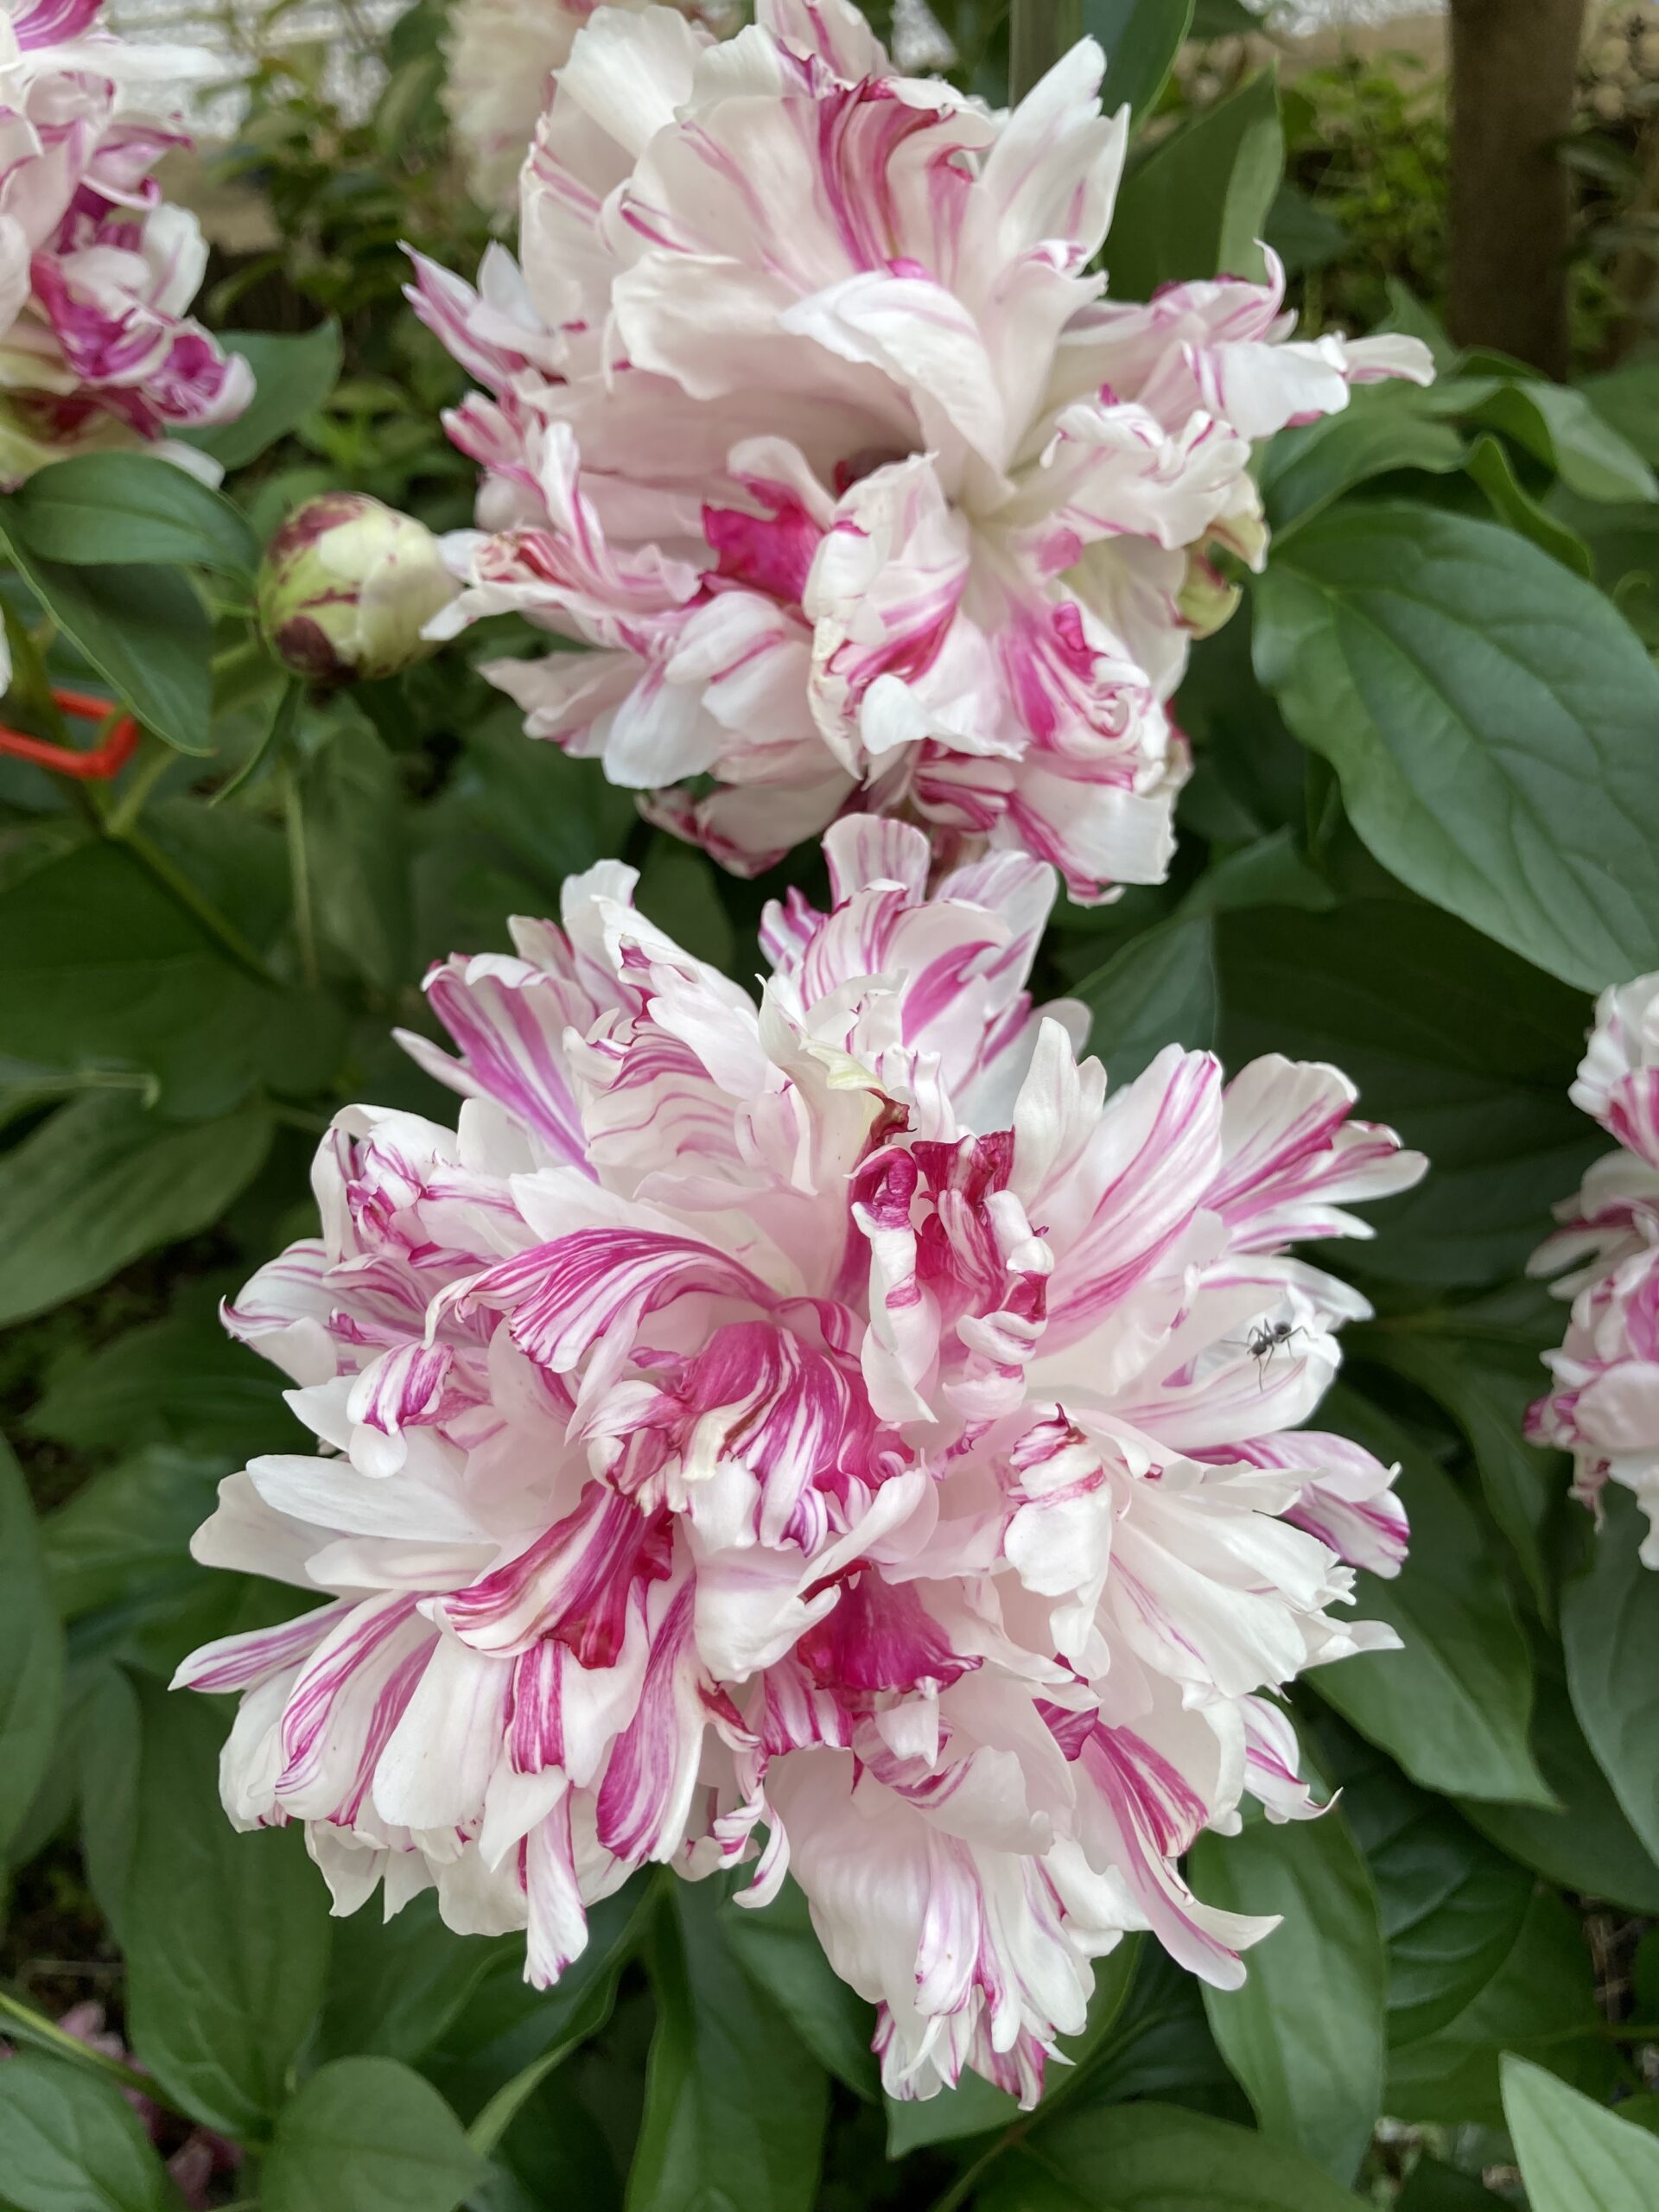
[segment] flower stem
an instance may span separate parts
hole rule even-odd
[[[283,776],[283,802],[296,931],[302,978],[308,988],[317,988],[320,979],[302,808],[298,779],[291,762],[286,765]]]
[[[280,989],[282,984],[258,953],[227,918],[205,898],[182,870],[136,824],[121,830],[107,820],[103,825],[105,834],[124,846],[152,876],[216,942],[237,967],[269,988]]]
[[[1018,101],[1083,35],[1083,0],[1013,0],[1010,18],[1010,97]]]

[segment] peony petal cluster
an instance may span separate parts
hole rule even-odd
[[[150,114],[145,98],[157,82],[196,71],[206,58],[172,48],[133,46],[95,27],[101,0],[11,0],[0,18],[0,484],[15,484],[48,461],[92,448],[156,446],[175,431],[227,422],[243,412],[253,393],[246,361],[226,353],[188,313],[206,269],[207,248],[194,215],[164,200],[151,171],[168,150],[189,143],[176,122]],[[201,470],[205,464],[185,448],[172,449]]]
[[[1111,1098],[1074,1004],[1034,1010],[1025,987],[1055,879],[1024,855],[988,855],[925,894],[930,848],[914,826],[860,816],[830,831],[830,912],[793,894],[764,917],[769,975],[759,1004],[637,912],[631,869],[607,861],[566,885],[562,924],[519,922],[514,955],[449,959],[427,985],[456,1054],[407,1036],[418,1063],[463,1096],[456,1127],[365,1106],[339,1116],[314,1171],[322,1230],[259,1272],[226,1314],[232,1332],[283,1366],[319,1453],[265,1457],[227,1479],[193,1548],[202,1562],[284,1578],[315,1599],[295,1618],[197,1651],[178,1681],[242,1700],[221,1769],[226,1808],[241,1827],[299,1821],[342,1913],[382,1890],[388,1914],[430,1885],[454,1929],[526,1932],[528,1977],[547,1984],[583,1948],[586,1909],[650,1861],[692,1877],[750,1865],[744,1901],[762,1905],[791,1872],[838,1974],[880,2010],[877,2047],[893,2093],[927,2097],[969,2066],[1032,2101],[1054,2037],[1082,2026],[1095,1959],[1137,1929],[1218,1985],[1242,1980],[1239,1952],[1269,1928],[1197,1901],[1178,1864],[1199,1829],[1234,1827],[1247,1793],[1282,1819],[1312,1812],[1279,1692],[1308,1667],[1394,1639],[1348,1617],[1356,1564],[1395,1573],[1407,1539],[1389,1471],[1344,1438],[1300,1429],[1338,1363],[1335,1332],[1364,1301],[1287,1246],[1363,1230],[1347,1207],[1409,1185],[1423,1166],[1388,1130],[1351,1119],[1353,1090],[1333,1068],[1263,1058],[1225,1085],[1213,1057],[1173,1047]]]
[[[569,58],[573,41],[601,0],[461,0],[450,12],[445,46],[447,72],[442,99],[465,160],[469,190],[480,207],[503,216],[516,211],[519,175],[537,124],[552,96],[556,73]],[[689,19],[715,33],[732,28],[738,10],[718,0],[677,0]],[[610,0],[613,5],[640,12],[652,0]]]
[[[529,734],[602,759],[609,778],[733,870],[753,874],[851,810],[918,818],[958,855],[1013,848],[1053,863],[1080,901],[1165,875],[1189,752],[1168,710],[1192,636],[1230,611],[1215,549],[1260,562],[1266,533],[1249,467],[1252,441],[1344,406],[1354,382],[1432,374],[1426,349],[1406,337],[1290,342],[1281,276],[1174,284],[1144,305],[1103,298],[1129,113],[1101,114],[1102,50],[1085,39],[1011,113],[994,114],[938,79],[900,76],[851,0],[758,0],[754,24],[715,45],[672,10],[597,8],[571,44],[522,175],[520,261],[492,246],[474,287],[417,257],[412,302],[481,388],[447,418],[452,438],[484,470],[475,529],[452,541],[464,594],[435,626],[444,634],[506,609],[591,652],[499,663],[488,671],[524,710]]]
[[[1554,1209],[1560,1226],[1533,1256],[1530,1273],[1557,1277],[1556,1294],[1573,1301],[1562,1347],[1546,1356],[1554,1386],[1530,1410],[1527,1427],[1532,1440],[1573,1453],[1575,1495],[1593,1509],[1610,1479],[1635,1492],[1649,1524],[1640,1554],[1644,1564],[1659,1568],[1659,975],[1649,975],[1605,993],[1570,1097],[1617,1141],[1618,1147],[1591,1166],[1578,1193]]]

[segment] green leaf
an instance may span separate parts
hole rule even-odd
[[[781,2012],[753,1986],[720,1934],[715,1884],[694,1884],[676,1883],[658,1910],[648,1958],[658,2011],[646,2078],[645,2109],[627,2190],[628,2212],[808,2212],[817,2198],[828,2087],[821,2069],[798,2044]]]
[[[1164,283],[1229,275],[1254,279],[1263,273],[1258,240],[1281,180],[1284,147],[1274,80],[1270,72],[1256,77],[1164,140],[1129,172],[1119,194],[1107,258],[1113,297],[1146,300]]]
[[[1339,504],[1291,535],[1257,586],[1256,671],[1302,741],[1336,766],[1353,826],[1378,860],[1404,882],[1565,981],[1592,990],[1659,963],[1659,875],[1650,864],[1659,832],[1659,675],[1638,640],[1600,594],[1530,544],[1497,525],[1396,502]]]
[[[0,2184],[15,2212],[171,2212],[180,2201],[140,2120],[117,2086],[73,2063],[31,2051],[11,2056],[0,2069]]]
[[[1295,524],[1307,521],[1354,486],[1372,478],[1407,468],[1442,474],[1463,465],[1465,442],[1453,428],[1425,411],[1419,391],[1401,384],[1357,389],[1342,411],[1282,430],[1264,447],[1258,478],[1268,518],[1277,539]]]
[[[501,839],[520,863],[556,895],[563,879],[620,850],[637,817],[632,793],[607,783],[599,762],[574,760],[554,743],[526,742],[517,710],[506,716],[491,715],[465,734],[465,753],[457,771],[457,789],[471,818]]]
[[[1388,1962],[1388,2038],[1397,2047],[1448,2026],[1501,1968],[1519,1936],[1535,1886],[1529,1872],[1494,1848],[1443,1802],[1415,1789],[1387,1759],[1344,1730],[1333,1748],[1329,1730],[1320,1731],[1321,1754],[1341,1792],[1340,1806],[1363,1852],[1376,1892]]]
[[[1154,108],[1166,82],[1192,22],[1192,0],[1085,0],[1083,28],[1100,43],[1109,61],[1101,98],[1103,112],[1109,116],[1127,102],[1136,121]]]
[[[251,584],[261,555],[258,543],[242,512],[222,495],[173,463],[141,454],[111,452],[83,454],[53,464],[37,472],[9,496],[1,512],[7,532],[22,537],[34,553],[46,559],[76,565],[106,565],[111,562],[201,567]]]
[[[521,1967],[522,1940],[516,1936],[497,1942],[453,1933],[440,1918],[435,1892],[427,1891],[407,1903],[389,1923],[369,1911],[341,1918],[333,1931],[329,1987],[320,2031],[320,2045],[326,2057],[366,2054],[415,2064],[446,2034],[506,1947]]]
[[[635,893],[637,907],[688,952],[724,973],[732,970],[735,950],[733,927],[721,899],[716,872],[708,856],[665,833],[658,833],[647,855]]]
[[[1567,1580],[1561,1595],[1561,1629],[1570,1695],[1579,1722],[1630,1823],[1654,1860],[1659,1861],[1659,1732],[1654,1726],[1653,1687],[1659,1667],[1659,1577],[1642,1560],[1639,1548],[1646,1531],[1642,1510],[1634,1497],[1610,1484],[1604,1503],[1605,1521],[1590,1546],[1587,1566]]]
[[[1486,2190],[1478,2178],[1427,2155],[1420,2158],[1397,2201],[1396,2212],[1496,2212],[1506,2202]]]
[[[876,2025],[874,2010],[842,1980],[827,1959],[814,1930],[806,1898],[794,1881],[787,1880],[779,1896],[762,1910],[747,1909],[734,1899],[721,1906],[718,1918],[726,1942],[756,1987],[779,2005],[802,2041],[820,2063],[865,2101],[875,2101],[880,2095],[879,2068],[871,2045]]]
[[[197,755],[210,753],[212,629],[206,609],[187,578],[169,569],[112,565],[73,566],[41,557],[15,534],[6,539],[15,564],[43,607],[92,670],[148,729],[177,750]]]
[[[1502,2069],[1503,2105],[1532,2212],[1649,2212],[1659,2199],[1659,2140],[1594,2103],[1542,2069],[1516,2056],[1505,2056]]]
[[[247,410],[236,422],[183,434],[184,441],[216,459],[226,470],[238,469],[255,459],[324,404],[338,381],[342,357],[339,326],[331,320],[301,335],[236,332],[221,333],[220,343],[248,360],[256,378],[256,393]]]
[[[1595,564],[1589,547],[1582,537],[1545,509],[1520,484],[1502,442],[1489,434],[1478,437],[1467,458],[1467,473],[1484,493],[1498,520],[1531,542],[1569,570],[1587,580],[1593,578]]]
[[[1249,1952],[1247,1978],[1237,1990],[1205,1989],[1205,2011],[1218,2046],[1248,2094],[1265,2137],[1300,2151],[1343,2181],[1351,2181],[1371,2138],[1383,2088],[1387,1972],[1377,1898],[1363,1860],[1338,1808],[1317,1820],[1277,1824],[1252,1821],[1235,1838],[1200,1835],[1188,1859],[1193,1885],[1207,1904],[1234,1912],[1282,1915],[1281,1925]]]
[[[99,1092],[75,1099],[0,1159],[0,1216],[8,1226],[0,1256],[0,1324],[21,1319],[94,1287],[143,1253],[197,1232],[216,1220],[257,1172],[268,1148],[271,1127],[268,1110],[256,1102],[220,1120],[183,1125],[164,1122],[124,1093]]]
[[[1604,1144],[1566,1096],[1581,1052],[1586,1012],[1583,999],[1449,917],[1414,901],[1356,900],[1329,914],[1263,912],[1224,916],[1218,924],[1224,1062],[1233,1069],[1268,1051],[1336,1064],[1358,1084],[1363,1115],[1387,1123],[1429,1156],[1430,1174],[1415,1190],[1366,1211],[1379,1232],[1364,1253],[1367,1268],[1388,1277],[1435,1283],[1480,1283],[1521,1268],[1548,1229],[1549,1196],[1571,1190]]]
[[[44,1554],[29,1492],[16,1459],[0,1437],[0,1859],[25,1818],[52,1760],[58,1733],[63,1677],[62,1634],[48,1579]]]
[[[1167,1044],[1177,1043],[1200,1051],[1214,1043],[1218,1012],[1213,927],[1206,914],[1170,920],[1128,941],[1102,967],[1075,987],[1074,993],[1091,1014],[1090,1049],[1103,1059],[1115,1088],[1129,1083]]]
[[[1508,1855],[1565,1888],[1643,1913],[1659,1913],[1659,1870],[1631,1828],[1578,1724],[1570,1703],[1559,1645],[1540,1635],[1533,1639],[1535,1702],[1530,1739],[1541,1770],[1561,1809],[1553,1811],[1533,1806],[1465,1800],[1459,1806],[1467,1819]]]
[[[154,1076],[168,1114],[181,1118],[223,1113],[245,1096],[253,1079],[259,1031],[276,1000],[228,963],[181,906],[120,846],[97,839],[35,868],[0,893],[0,938],[8,952],[0,973],[0,1051],[42,1065],[79,1071],[126,1066]]]
[[[1529,1649],[1504,1586],[1491,1569],[1476,1517],[1447,1476],[1389,1416],[1344,1388],[1325,1400],[1319,1418],[1402,1470],[1398,1488],[1413,1526],[1410,1553],[1397,1579],[1359,1573],[1356,1610],[1360,1618],[1380,1619],[1397,1630],[1403,1649],[1358,1655],[1313,1670],[1308,1683],[1364,1737],[1386,1751],[1419,1784],[1443,1793],[1552,1806],[1554,1801],[1528,1745],[1533,1674]]]
[[[397,762],[371,726],[354,709],[340,705],[330,715],[332,725],[301,779],[301,799],[312,893],[319,928],[339,957],[373,987],[393,995],[407,982],[411,963],[411,917],[406,819]]]
[[[148,1576],[190,1573],[188,1539],[213,1510],[218,1483],[230,1469],[223,1457],[202,1458],[158,1446],[137,1453],[95,1474],[43,1522],[41,1535],[55,1598],[66,1622],[138,1592]]]
[[[485,2177],[487,2170],[468,2145],[460,2123],[435,2088],[407,2067],[383,2056],[334,2059],[309,2078],[281,2111],[261,2176],[260,2202],[264,2212],[452,2212]]]
[[[179,1312],[122,1333],[90,1353],[75,1345],[48,1369],[42,1393],[25,1418],[29,1432],[84,1452],[158,1444],[244,1459],[257,1453],[306,1448],[307,1433],[283,1401],[283,1380],[267,1363],[229,1336],[209,1307],[199,1312]]]
[[[313,2027],[323,1996],[329,1929],[326,1891],[296,1827],[238,1834],[231,1826],[218,1797],[218,1760],[226,1718],[202,1701],[146,1681],[138,1683],[143,1723],[137,1827],[127,1897],[128,2021],[133,2049],[165,2091],[205,2124],[237,2137],[260,2136],[285,2102],[289,2068]]]
[[[976,2201],[976,2212],[1354,2212],[1355,2197],[1313,2163],[1244,2129],[1188,2110],[1148,2103],[1075,2109],[1058,2116],[1000,2158]]]
[[[1355,1346],[1413,1381],[1438,1402],[1464,1431],[1474,1459],[1486,1505],[1515,1552],[1535,1600],[1547,1618],[1554,1614],[1554,1570],[1548,1539],[1548,1524],[1565,1491],[1560,1457],[1527,1442],[1522,1428],[1527,1408],[1541,1393],[1537,1351],[1491,1340],[1472,1327],[1460,1328],[1459,1309],[1452,1309],[1437,1325],[1385,1326],[1367,1330]]]
[[[1470,420],[1502,432],[1555,471],[1567,488],[1581,498],[1609,502],[1651,500],[1659,496],[1659,483],[1643,456],[1600,414],[1584,392],[1537,378],[1504,380],[1470,413]]]
[[[1195,0],[1191,25],[1191,36],[1205,40],[1249,35],[1261,30],[1261,14],[1243,3],[1244,0]]]
[[[1592,1963],[1578,1916],[1554,1894],[1535,1896],[1510,1955],[1477,1997],[1446,2028],[1391,2053],[1386,2108],[1393,2117],[1418,2124],[1502,2124],[1498,2063],[1504,2050],[1519,2050],[1590,2088],[1610,2083],[1617,2067],[1611,2047],[1600,2036]]]

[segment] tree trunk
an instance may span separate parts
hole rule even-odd
[[[1459,342],[1500,349],[1560,378],[1568,363],[1567,266],[1571,207],[1571,179],[1555,149],[1571,125],[1585,0],[1451,0],[1452,67],[1451,324]]]

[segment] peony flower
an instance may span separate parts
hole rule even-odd
[[[970,2065],[1031,2102],[1054,2037],[1081,2027],[1096,1958],[1138,1928],[1217,1984],[1241,1980],[1240,1951],[1270,1927],[1199,1903],[1178,1864],[1199,1829],[1235,1827],[1247,1793],[1281,1819],[1312,1812],[1279,1692],[1306,1668],[1394,1640],[1347,1618],[1356,1562],[1395,1573],[1407,1535],[1388,1470],[1344,1438],[1300,1430],[1338,1363],[1335,1332],[1364,1301],[1286,1246],[1363,1230],[1346,1206],[1408,1185],[1423,1166],[1389,1131],[1351,1120],[1353,1090],[1334,1069],[1264,1058],[1224,1087],[1214,1058],[1173,1047],[1110,1099],[1075,1004],[1033,1010],[1024,985],[1056,886],[1046,867],[1007,852],[965,866],[925,898],[931,849],[918,828],[861,816],[830,831],[830,912],[792,894],[764,917],[769,977],[760,1002],[679,949],[632,906],[632,871],[606,862],[566,885],[563,924],[518,923],[515,956],[450,959],[427,984],[458,1057],[405,1037],[418,1063],[463,1096],[456,1128],[366,1106],[340,1115],[315,1162],[321,1231],[258,1273],[226,1316],[232,1331],[284,1367],[322,1453],[262,1458],[227,1480],[194,1549],[207,1563],[283,1576],[321,1601],[294,1619],[199,1650],[179,1682],[243,1698],[222,1765],[226,1807],[241,1827],[297,1820],[343,1913],[383,1888],[387,1912],[431,1885],[453,1929],[526,1931],[529,1978],[550,1982],[584,1945],[584,1909],[651,1860],[691,1877],[753,1862],[746,1902],[762,1904],[792,1869],[836,1970],[880,2009],[878,2048],[893,2094],[926,2097]]]
[[[330,493],[303,501],[274,532],[260,564],[256,593],[259,618],[271,650],[287,667],[318,685],[387,677],[418,662],[435,649],[422,632],[434,613],[454,597],[456,587],[443,563],[437,541],[423,524],[363,493]]]
[[[1101,115],[1102,52],[1085,39],[1008,115],[994,115],[938,79],[899,77],[850,0],[759,0],[755,25],[714,47],[671,11],[598,9],[574,41],[523,174],[520,265],[492,246],[474,289],[417,256],[414,306],[483,388],[447,419],[453,439],[484,467],[476,530],[452,542],[466,593],[434,626],[442,635],[506,608],[594,652],[499,663],[488,672],[524,709],[528,733],[603,759],[607,775],[734,870],[753,874],[847,810],[910,814],[950,848],[1021,848],[1058,866],[1076,899],[1164,876],[1188,751],[1168,712],[1192,631],[1227,608],[1208,555],[1219,545],[1260,563],[1265,534],[1249,467],[1252,440],[1344,405],[1353,381],[1432,373],[1425,348],[1404,338],[1289,343],[1281,278],[1176,284],[1147,305],[1102,302],[1107,275],[1090,271],[1110,223],[1129,117]]]
[[[516,210],[519,175],[538,121],[551,98],[556,73],[569,59],[574,38],[601,0],[461,0],[452,12],[445,47],[447,67],[443,101],[466,160],[468,187],[479,206],[505,215]],[[690,20],[716,32],[731,28],[737,10],[717,0],[675,0]],[[651,0],[613,0],[613,5],[642,10]]]
[[[175,430],[231,421],[245,409],[254,387],[245,360],[227,355],[188,312],[206,270],[207,248],[194,215],[162,200],[151,170],[168,149],[189,143],[176,124],[148,114],[143,95],[154,82],[214,67],[208,58],[172,48],[135,47],[94,28],[99,0],[13,0],[0,23],[0,485],[16,483],[48,461],[92,448],[155,445]],[[173,448],[200,473],[208,466],[186,448]]]
[[[1530,1409],[1526,1431],[1533,1440],[1573,1454],[1575,1495],[1594,1509],[1609,1478],[1635,1491],[1650,1525],[1640,1554],[1646,1566],[1659,1567],[1659,974],[1604,992],[1571,1098],[1613,1136],[1621,1147],[1591,1166],[1578,1193],[1554,1209],[1560,1227],[1535,1252],[1529,1272],[1558,1277],[1556,1294],[1573,1301],[1564,1344],[1545,1358],[1555,1386]]]

